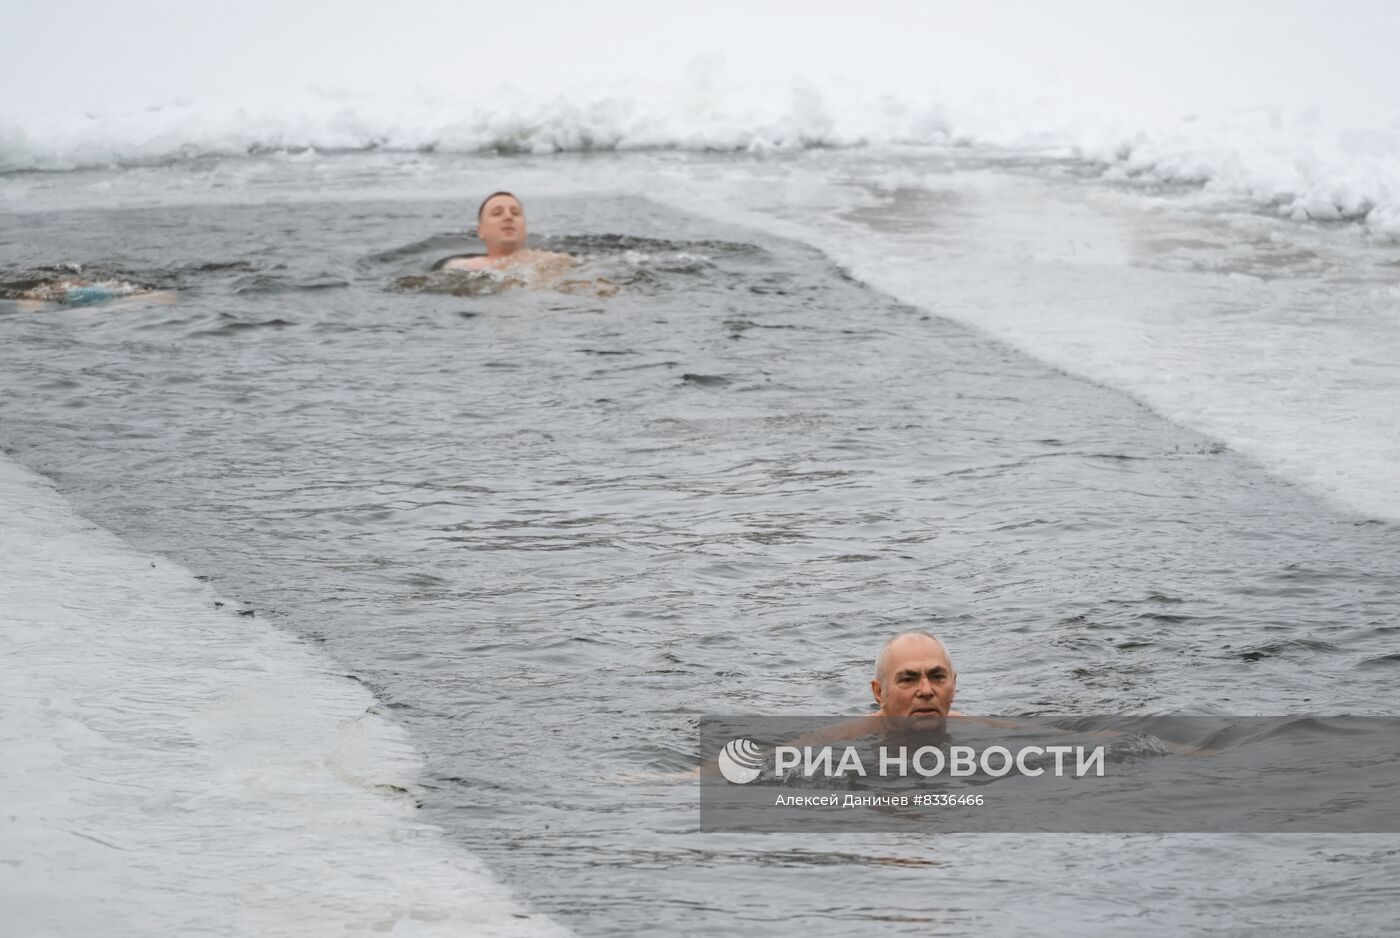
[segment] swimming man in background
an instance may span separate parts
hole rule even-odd
[[[503,270],[526,265],[539,268],[560,269],[573,264],[573,258],[566,254],[538,251],[526,248],[527,226],[523,205],[513,193],[499,190],[487,197],[481,204],[478,212],[477,235],[487,248],[487,256],[455,257],[443,264],[442,269],[478,271],[485,270]]]
[[[84,276],[80,265],[71,264],[58,268],[47,268],[44,275],[32,280],[0,285],[0,299],[15,300],[17,312],[43,311],[61,307],[85,307],[101,305],[108,310],[134,307],[151,303],[167,304],[175,302],[176,294],[167,290],[158,290],[142,284],[120,279],[91,280]]]
[[[604,277],[593,279],[564,279],[563,274],[579,262],[569,254],[526,249],[527,225],[523,205],[513,193],[502,191],[490,194],[481,204],[478,211],[477,235],[487,248],[487,256],[455,257],[443,262],[440,269],[476,272],[493,272],[505,278],[505,283],[520,286],[532,285],[569,293],[609,297],[618,293],[618,286]]]

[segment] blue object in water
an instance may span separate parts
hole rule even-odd
[[[124,295],[123,291],[102,286],[90,285],[68,288],[63,301],[66,305],[75,306],[92,304]]]

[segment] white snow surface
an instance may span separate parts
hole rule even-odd
[[[561,927],[522,908],[472,855],[449,844],[441,830],[416,818],[413,793],[419,761],[401,728],[377,714],[372,695],[299,642],[255,617],[244,617],[186,570],[126,547],[115,535],[80,518],[48,482],[0,456],[0,779],[5,795],[0,817],[0,932],[9,937],[179,935],[342,936],[348,934],[528,936],[566,934]]]
[[[1173,422],[1198,430],[1247,455],[1267,470],[1364,517],[1400,520],[1400,430],[1400,283],[1392,245],[1350,230],[1298,225],[1248,212],[1196,208],[1210,199],[1151,199],[1134,192],[1066,185],[999,172],[922,174],[867,166],[847,177],[795,168],[760,177],[735,171],[726,179],[691,179],[680,173],[644,183],[650,195],[687,211],[744,224],[818,247],[858,279],[911,305],[963,322],[1064,371],[1125,392]]]
[[[1086,159],[1112,175],[1198,184],[1298,219],[1356,220],[1389,237],[1400,234],[1400,13],[1383,0],[1179,2],[1154,6],[1087,0],[1071,3],[870,0],[858,9],[825,1],[795,7],[775,0],[583,4],[542,0],[524,7],[407,0],[392,7],[350,0],[331,9],[249,0],[212,21],[170,0],[145,0],[117,5],[60,0],[12,11],[0,47],[0,171],[64,169],[281,150],[387,149],[492,152],[664,149],[743,151],[965,141]]]

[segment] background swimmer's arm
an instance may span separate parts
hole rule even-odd
[[[63,309],[74,309],[92,313],[118,311],[146,306],[153,303],[167,305],[175,303],[177,299],[176,292],[163,290],[126,295],[104,301],[67,304],[55,299],[20,299],[16,301],[16,309],[20,312],[40,312]]]

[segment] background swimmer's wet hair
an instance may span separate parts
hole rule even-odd
[[[492,193],[485,198],[480,205],[478,211],[478,220],[480,220],[487,204],[493,199],[499,196],[508,196],[516,200],[518,204],[523,205],[518,197],[512,192],[501,190]]]
[[[941,648],[951,664],[951,655],[948,651],[947,646],[937,637],[928,632],[920,630],[901,632],[889,638],[881,647],[875,662],[875,679],[883,685],[887,675],[890,649],[898,641],[909,636],[921,636],[932,640]]]

